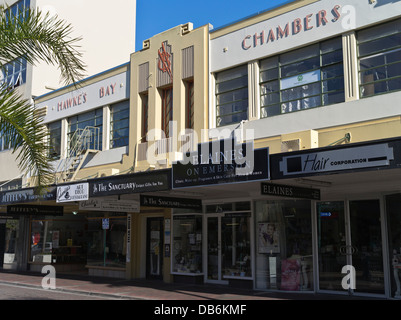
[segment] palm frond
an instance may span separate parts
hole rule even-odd
[[[49,183],[52,170],[49,159],[47,141],[48,133],[43,124],[43,117],[34,111],[34,106],[31,104],[14,90],[8,90],[4,85],[0,87],[0,131],[3,136],[7,137],[6,142],[13,153],[17,152],[17,160],[22,171],[27,171],[33,176],[37,176],[37,180],[39,187]]]
[[[78,37],[75,38],[71,36],[73,30],[72,26],[56,16],[51,16],[48,14],[43,14],[40,10],[26,9],[26,12],[17,14],[18,16],[10,16],[4,8],[0,7],[0,65],[22,56],[30,63],[34,65],[40,61],[50,64],[58,66],[61,72],[61,80],[66,84],[77,82],[84,76],[85,66],[81,59],[82,53],[80,52],[78,42],[82,39]]]

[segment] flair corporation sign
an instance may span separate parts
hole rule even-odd
[[[334,149],[328,148],[322,148],[319,150],[311,152],[293,152],[290,154],[271,155],[272,179],[307,176],[318,175],[329,173],[336,173],[344,171],[361,170],[367,170],[375,168],[387,167],[390,168],[396,157],[394,143],[397,143],[397,150],[400,146],[400,142],[368,144],[364,145],[342,147]]]

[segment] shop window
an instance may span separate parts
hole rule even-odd
[[[311,208],[310,201],[288,201],[256,201],[256,208],[255,230],[256,236],[256,288],[261,289],[266,289],[290,291],[313,290],[312,239]]]
[[[0,224],[0,230],[3,226],[5,232],[4,243],[4,249],[3,264],[1,267],[8,269],[17,269],[17,263],[18,247],[17,243],[19,239],[19,219],[7,219],[5,224]],[[0,239],[0,244],[3,244],[3,239]]]
[[[375,95],[394,91],[401,90],[401,19],[357,32],[359,63],[360,85],[360,93],[361,97],[367,97]]]
[[[82,114],[77,115],[69,118],[68,121],[69,125],[68,130],[68,147],[69,153],[75,150],[81,142],[83,143],[82,148],[85,149],[102,150],[102,141],[103,119],[103,110],[104,109],[101,108]],[[79,139],[79,137],[83,137],[86,139]]]
[[[303,48],[287,53],[260,61],[260,84],[261,106],[261,118],[332,104],[345,101],[344,90],[344,81],[342,55],[342,43],[341,38],[336,38]]]
[[[62,264],[74,264],[84,266],[86,262],[86,247],[85,230],[86,220],[81,217],[71,215],[66,217],[56,217],[40,220],[31,220],[30,259],[31,263]]]
[[[248,72],[247,65],[216,73],[216,126],[218,127],[241,122],[248,119]]]
[[[126,262],[126,245],[127,241],[126,237],[127,225],[127,217],[119,215],[115,216],[111,215],[108,217],[103,216],[94,218],[90,217],[88,219],[87,242],[87,265],[90,266],[115,267],[125,268]],[[106,221],[103,219],[109,219]]]
[[[110,123],[110,148],[116,148],[124,146],[128,146],[129,142],[129,100],[128,100],[115,104],[111,106]]]
[[[51,123],[48,125],[49,135],[49,149],[50,157],[55,160],[60,158],[61,150],[61,121],[58,121]]]
[[[226,213],[222,219],[222,272],[223,278],[229,279],[231,277],[252,277],[251,262],[250,235],[250,223],[251,213]]]
[[[165,133],[165,137],[168,138],[170,133],[169,132],[169,124],[171,120],[172,122],[173,116],[173,88],[162,89],[162,128],[161,128],[164,132]]]
[[[198,215],[175,215],[173,218],[173,227],[172,270],[173,272],[186,274],[191,273],[197,274],[202,273],[202,216]]]

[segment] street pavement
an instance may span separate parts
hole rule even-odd
[[[228,286],[204,284],[200,285],[194,285],[186,283],[165,283],[159,280],[136,279],[132,280],[92,277],[80,275],[72,275],[56,274],[55,289],[47,289],[55,292],[59,292],[84,295],[96,298],[100,297],[104,298],[128,300],[162,300],[166,301],[189,300],[207,301],[218,300],[256,301],[271,300],[355,300],[362,300],[365,298],[351,297],[344,295],[330,295],[311,293],[299,293],[269,292],[238,288],[233,288]],[[25,272],[25,273],[17,272],[4,271],[0,271],[0,284],[17,286],[31,288],[42,289],[42,284],[45,274]],[[0,299],[4,299],[1,295]]]

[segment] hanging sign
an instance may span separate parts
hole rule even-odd
[[[154,196],[140,195],[140,202],[142,206],[159,207],[170,208],[193,209],[202,210],[202,201],[198,199],[178,198],[166,197]]]
[[[103,218],[102,221],[102,229],[104,230],[108,230],[109,228],[109,218]]]
[[[66,202],[77,201],[88,200],[89,196],[89,184],[87,183],[79,183],[77,184],[66,185],[58,186],[57,189],[57,194],[56,201],[57,203]]]
[[[285,185],[268,183],[261,183],[261,194],[264,195],[278,196],[292,198],[298,198],[316,200],[320,200],[320,190],[318,189],[306,188],[294,186]]]

